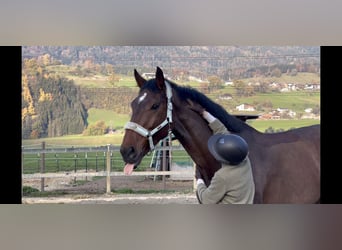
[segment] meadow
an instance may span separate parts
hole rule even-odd
[[[89,116],[88,120],[93,122],[99,119],[104,120],[109,127],[111,124],[119,128],[112,134],[108,134],[97,136],[85,136],[81,134],[75,135],[69,135],[58,137],[34,139],[22,140],[22,146],[27,147],[40,146],[43,141],[50,147],[57,146],[55,147],[68,146],[101,146],[109,144],[114,145],[120,145],[122,141],[124,135],[124,131],[123,127],[127,121],[129,121],[130,116],[128,115],[117,114],[112,111],[96,109],[90,109],[89,112]],[[261,132],[265,132],[265,130],[271,127],[274,130],[280,130],[278,129],[286,130],[316,124],[320,124],[320,120],[314,119],[306,119],[274,120],[257,120],[248,120],[247,123],[254,128]]]

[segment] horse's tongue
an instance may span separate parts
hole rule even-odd
[[[131,164],[127,163],[124,168],[124,173],[127,175],[131,175],[133,171],[134,165],[135,164]]]

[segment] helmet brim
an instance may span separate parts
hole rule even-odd
[[[217,160],[222,163],[227,164],[232,164],[229,162],[225,159],[220,156],[217,151],[217,147],[216,149],[218,143],[217,142],[226,134],[215,134],[210,137],[207,144],[208,144],[208,148],[210,152],[216,160]]]

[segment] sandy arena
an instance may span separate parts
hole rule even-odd
[[[113,192],[109,194],[106,193],[106,177],[93,181],[89,181],[81,185],[74,185],[74,178],[45,178],[44,191],[64,192],[62,195],[43,197],[32,197],[22,196],[22,204],[110,204],[198,204],[193,185],[193,180],[173,180],[167,177],[164,183],[160,178],[154,179],[153,177],[139,176],[113,176],[111,179],[111,191],[127,189],[134,192],[153,191],[153,193],[141,193],[125,194]],[[30,186],[40,190],[41,186],[41,179],[23,179],[22,186]],[[83,178],[77,178],[77,180],[85,180],[84,176]],[[87,180],[91,180],[90,176]]]

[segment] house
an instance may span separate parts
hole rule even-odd
[[[155,78],[155,73],[142,73],[142,77],[148,80],[151,79]],[[163,77],[168,78],[168,75],[166,74],[163,75],[165,76]]]
[[[155,78],[155,73],[144,73],[143,72],[142,77],[146,79],[150,79]]]
[[[232,86],[235,84],[231,81],[227,81],[223,84],[225,85],[228,86]]]
[[[310,83],[306,83],[308,84],[305,84],[304,90],[319,90],[320,88],[320,84]]]
[[[259,118],[261,120],[267,120],[272,119],[272,114],[268,113],[266,113],[262,114]]]
[[[313,109],[311,108],[306,108],[304,111],[307,113],[312,113]]]
[[[188,77],[189,81],[194,81],[202,83],[203,81],[203,80],[197,77],[193,76],[190,76]]]
[[[238,106],[236,106],[236,110],[241,111],[255,111],[255,109],[252,105],[246,104],[242,104]]]

